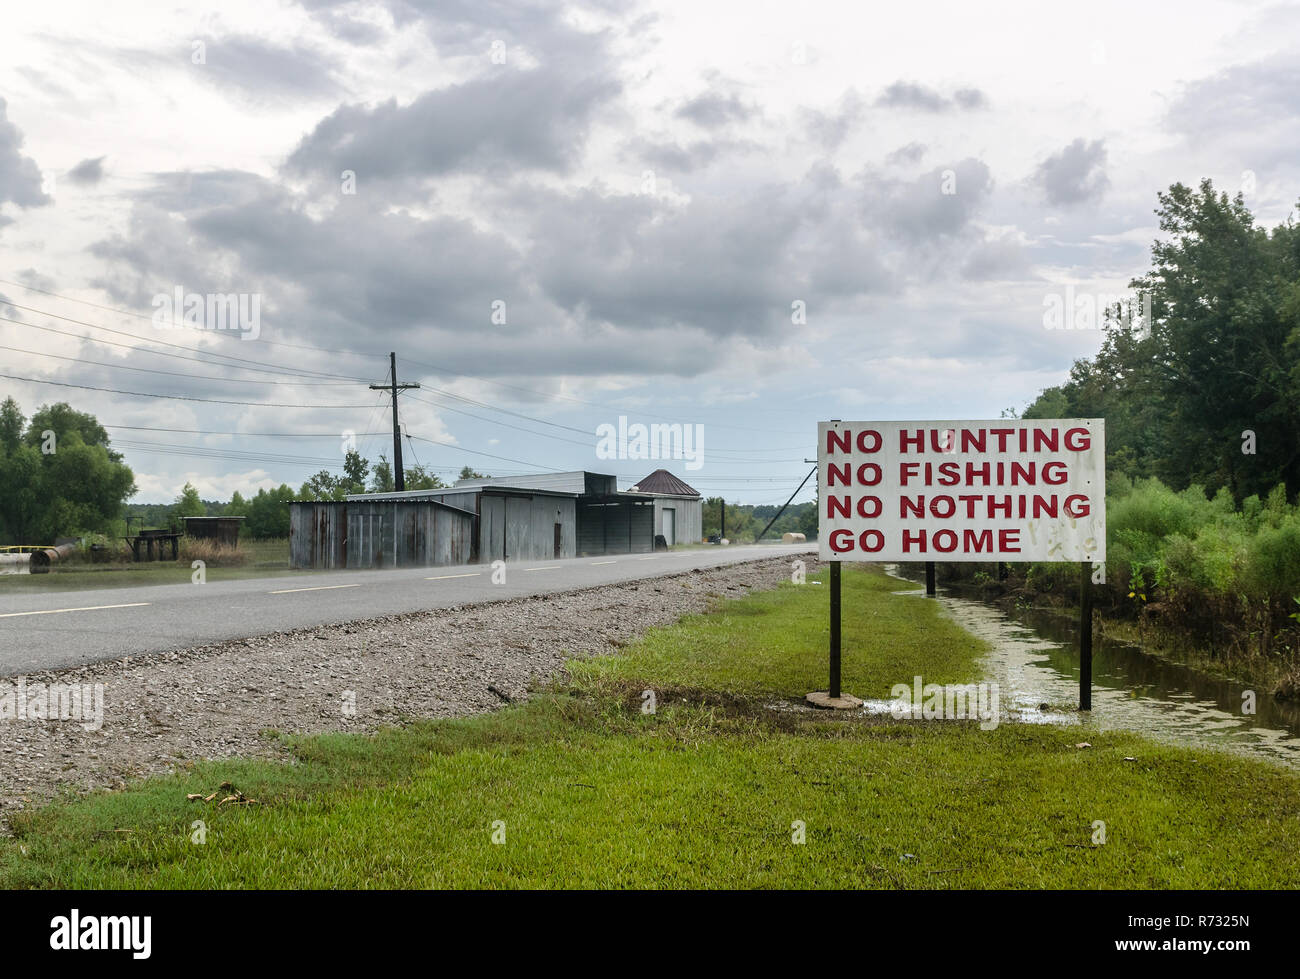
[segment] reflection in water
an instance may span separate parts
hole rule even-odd
[[[1200,747],[1217,747],[1263,756],[1300,769],[1300,705],[1276,702],[1267,690],[1256,690],[1255,715],[1242,714],[1243,693],[1250,688],[1238,682],[1209,676],[1200,671],[1155,657],[1136,646],[1094,635],[1092,711],[1089,716],[1077,713],[1079,665],[1077,618],[1040,610],[1023,611],[1010,616],[981,601],[958,597],[949,589],[941,589],[937,600],[957,623],[992,646],[981,662],[985,680],[999,683],[1003,719],[1027,723],[1075,724],[1093,730],[1127,729],[1165,741]],[[895,594],[924,597],[924,588],[902,590]],[[896,566],[887,566],[886,571],[901,578]]]

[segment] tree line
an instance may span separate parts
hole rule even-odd
[[[18,403],[10,396],[0,406],[0,544],[52,544],[61,537],[102,536],[113,540],[144,529],[180,529],[186,516],[244,516],[242,535],[262,539],[289,536],[289,502],[336,499],[365,492],[392,492],[395,487],[392,466],[384,455],[373,465],[354,450],[346,453],[342,474],[322,470],[303,482],[297,491],[285,483],[274,489],[264,488],[247,498],[237,491],[227,503],[202,500],[196,488],[188,482],[172,503],[134,504],[127,502],[137,491],[135,476],[96,418],[65,403],[43,406],[27,419]],[[405,489],[443,489],[447,484],[422,465],[404,468]],[[485,478],[468,465],[461,470],[458,478]]]
[[[1159,197],[1159,227],[1168,236],[1153,243],[1151,270],[1129,284],[1151,302],[1150,321],[1139,320],[1122,307],[1108,309],[1100,352],[1094,357],[1076,361],[1065,384],[1045,389],[1025,411],[1024,418],[1098,417],[1106,419],[1108,470],[1136,480],[1151,476],[1178,491],[1197,484],[1212,496],[1225,486],[1238,503],[1251,496],[1267,497],[1277,485],[1300,490],[1300,229],[1290,220],[1270,230],[1257,225],[1241,194],[1231,199],[1205,179],[1196,190],[1177,183]]]

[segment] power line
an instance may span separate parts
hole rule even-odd
[[[313,378],[306,378],[300,381],[284,381],[257,379],[231,378],[212,375],[198,375],[187,373],[137,367],[127,365],[96,361],[0,345],[0,350],[8,350],[14,352],[109,368],[182,377],[189,379],[220,381],[224,383],[252,383],[270,385],[304,386],[308,384],[319,387],[330,386],[355,386],[353,382],[345,381],[323,381]]]
[[[411,438],[469,453],[488,457],[522,465],[535,469],[543,469],[553,472],[564,472],[564,470],[549,466],[545,466],[525,461],[470,449],[455,444],[418,436],[408,436]]]
[[[408,358],[408,362],[417,366],[424,367],[437,373],[451,374],[479,382],[555,401],[565,401],[590,407],[626,412],[632,409],[578,399],[517,385],[509,384],[455,370],[444,365],[436,365]],[[68,296],[10,280],[0,278],[0,282],[66,301],[83,304],[102,310],[153,322],[153,318],[144,314]],[[326,348],[312,345],[295,344],[266,340],[261,342],[267,345],[342,355],[380,359],[382,355],[355,351]],[[74,322],[96,329],[100,329],[151,342],[164,343],[121,331],[117,331],[28,307],[10,303],[6,299],[5,303],[15,307]],[[709,423],[714,427],[765,434],[803,434],[794,432],[778,432],[720,423]],[[494,410],[502,410],[449,392],[443,391],[446,396],[451,397]],[[213,351],[203,351],[211,355],[236,360],[243,359]],[[307,373],[338,377],[346,377],[322,372],[306,371]],[[517,415],[528,420],[538,420],[525,415]],[[350,380],[364,380],[354,377],[346,378]],[[194,348],[179,347],[177,349],[198,349]],[[175,347],[179,345],[164,344]]]
[[[26,284],[0,278],[0,283],[14,286],[66,301],[78,303],[109,312],[153,322],[153,316],[126,309],[106,305],[57,293]],[[308,345],[292,344],[280,341],[260,341],[267,345],[299,349],[314,350],[322,352],[381,359],[382,355],[374,354],[366,354],[349,350],[335,350]],[[0,304],[8,304],[8,300],[0,300]]]
[[[329,410],[336,409],[356,410],[371,407],[367,405],[307,405],[198,398],[190,396],[159,394],[129,391],[48,380],[42,380],[1,373],[0,378],[21,381],[36,384],[44,384],[132,396],[206,403],[264,407],[313,409]]]
[[[71,338],[86,342],[126,349],[150,356],[164,357],[195,362],[210,366],[216,366],[236,370],[273,374],[279,376],[303,376],[271,368],[242,367],[232,364],[214,363],[193,357],[159,351],[154,351],[130,344],[125,344],[44,326],[9,317],[0,316],[0,320],[37,330]],[[365,379],[355,378],[356,383],[363,383]],[[307,376],[306,380],[316,380]]]
[[[182,350],[192,351],[256,366],[260,362],[196,347],[191,347],[150,338],[57,314],[5,300],[2,304],[15,308],[97,330],[157,345]],[[299,368],[289,368],[282,365],[274,365],[281,368],[283,373],[294,373],[306,376],[332,377],[347,380],[359,380],[348,376]],[[8,320],[24,326],[33,326],[21,320]],[[232,366],[223,364],[215,364],[212,366]]]

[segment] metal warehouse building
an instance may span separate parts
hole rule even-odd
[[[619,492],[613,475],[580,471],[460,481],[450,488],[352,496],[343,501],[291,503],[290,538],[291,568],[361,568],[450,565],[499,560],[543,560],[607,554],[651,552],[663,521],[660,497],[672,494]],[[695,538],[699,540],[699,498],[695,494]],[[668,518],[676,538],[683,541],[681,525]]]
[[[666,470],[660,468],[630,488],[628,492],[652,496],[654,505],[654,534],[663,536],[668,547],[680,543],[696,543],[702,539],[702,498],[696,490]]]

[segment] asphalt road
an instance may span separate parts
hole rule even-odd
[[[370,571],[331,571],[292,576],[190,584],[175,584],[60,592],[0,594],[0,676],[67,667],[292,629],[339,623],[383,615],[518,598],[662,576],[764,558],[815,552],[816,544],[725,546],[647,555],[622,555],[506,564],[504,583],[493,583],[492,567],[481,565]]]

